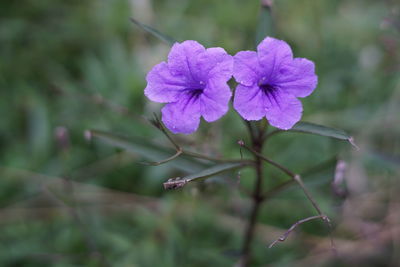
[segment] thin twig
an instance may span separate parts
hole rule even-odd
[[[325,220],[327,216],[323,215],[316,215],[318,216],[313,216],[300,220],[295,223],[281,236],[276,240],[272,242],[269,246],[269,248],[272,248],[276,243],[280,242],[284,242],[288,237],[292,231],[294,231],[297,226],[299,226],[299,225],[312,220],[321,218],[321,219]]]
[[[319,206],[312,196],[311,194],[305,186],[302,180],[300,175],[296,174],[285,167],[266,157],[259,152],[250,147],[248,147],[243,141],[239,143],[239,144],[248,150],[256,156],[265,161],[276,167],[289,176],[296,182],[298,183],[302,190],[317,212],[321,217],[325,221],[329,228],[331,241],[331,247],[336,256],[336,250],[332,235],[333,228],[330,221],[329,217],[323,214]]]
[[[300,186],[307,197],[312,204],[318,213],[318,214],[322,216],[323,214],[319,206],[312,196],[311,194],[306,187],[303,182],[300,175],[295,175],[293,178]],[[333,228],[330,220],[328,216],[325,216],[321,218],[325,221],[328,226],[330,234],[331,248],[335,255],[337,254],[336,247],[332,236]]]
[[[154,162],[141,162],[142,164],[147,165],[156,166],[166,163],[175,159],[181,155],[183,153],[182,150],[178,150],[175,154],[168,158],[160,161]]]
[[[307,197],[312,204],[313,206],[319,214],[320,215],[322,215],[322,212],[315,200],[313,198],[311,194],[306,187],[303,182],[300,175],[296,174],[293,178],[299,185],[300,186]],[[327,220],[329,220],[328,217]]]
[[[149,121],[152,123],[153,127],[154,126],[162,132],[176,149],[177,151],[182,150],[181,148],[170,135],[166,129],[164,125],[160,119],[155,112],[154,114],[153,112],[153,119]]]
[[[276,167],[287,174],[289,176],[293,178],[296,174],[290,171],[290,170],[283,166],[267,158],[259,152],[248,146],[242,141],[242,140],[238,142],[239,144],[240,145],[245,148],[256,156],[267,162]]]
[[[190,151],[187,150],[182,148],[172,137],[167,130],[162,122],[156,114],[152,114],[154,115],[153,119],[150,120],[150,123],[162,132],[176,149],[176,153],[172,156],[164,160],[156,162],[147,162],[144,164],[150,165],[154,165],[156,166],[170,161],[180,156],[181,155],[185,155],[201,159],[203,159],[216,162],[231,163],[241,163],[241,162],[250,164],[255,162],[251,160],[233,159],[222,159]]]
[[[291,178],[290,180],[285,181],[282,183],[271,189],[264,194],[263,197],[265,200],[269,199],[293,184],[297,182],[295,180]],[[307,177],[314,173],[315,173],[323,169],[328,165],[326,164],[332,164],[332,162],[336,162],[336,157],[334,157],[326,161],[324,161],[306,170],[301,173],[301,177]]]
[[[335,255],[337,254],[336,247],[332,236],[333,228],[330,220],[329,217],[323,214],[319,206],[312,196],[311,194],[306,187],[303,182],[300,175],[296,175],[293,178],[300,186],[307,197],[317,211],[320,216],[324,216],[322,218],[326,223],[328,226],[330,234],[331,248]]]

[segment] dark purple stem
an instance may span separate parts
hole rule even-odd
[[[241,257],[239,265],[245,267],[250,265],[251,259],[251,246],[253,242],[256,223],[259,212],[262,204],[264,200],[262,191],[263,173],[262,160],[259,156],[255,155],[255,163],[256,179],[253,190],[252,197],[252,206],[249,220],[245,230],[244,237],[241,254]],[[258,136],[249,126],[250,134],[252,138],[252,148],[257,152],[261,153],[264,144],[263,131],[259,131]]]

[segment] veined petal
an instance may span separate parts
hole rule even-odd
[[[180,92],[186,88],[186,83],[183,76],[173,76],[170,71],[166,62],[162,62],[153,67],[153,69],[146,75],[147,85],[143,93],[151,100],[157,102],[164,103],[173,102],[177,100]]]
[[[256,83],[257,83],[260,76],[262,72],[260,65],[258,61],[257,53],[253,51],[239,51],[234,57],[233,75],[237,82],[243,85],[247,86],[251,86]]]
[[[182,95],[179,101],[167,104],[162,110],[162,121],[170,131],[176,134],[179,133],[188,134],[192,133],[197,130],[200,122],[200,103],[196,97],[192,97],[188,94]]]
[[[232,95],[230,88],[226,83],[225,79],[210,79],[206,87],[201,95],[199,100],[201,104],[200,109],[201,114],[207,122],[211,122],[216,120],[223,116],[228,111],[229,107],[229,101]]]
[[[315,72],[315,67],[313,62],[307,59],[303,58],[295,58],[292,62],[283,66],[274,80],[274,83],[278,85],[282,89],[287,92],[297,97],[305,97],[311,94],[316,87],[317,86],[318,78]]]
[[[221,79],[227,82],[232,76],[233,63],[233,59],[224,49],[219,47],[211,48],[206,49],[204,53],[200,54],[197,59],[197,63],[201,71],[201,75],[198,78],[204,81],[214,78]]]
[[[188,40],[181,43],[175,43],[172,47],[170,52],[168,56],[168,65],[172,75],[182,75],[186,77],[189,82],[200,81],[199,77],[201,75],[197,59],[199,55],[205,52],[205,48],[197,42],[192,40]]]
[[[290,46],[284,41],[269,37],[267,37],[258,45],[257,49],[259,61],[261,65],[264,69],[264,74],[267,78],[269,77],[273,77],[277,71],[279,71],[281,65],[285,63],[289,62],[293,59],[293,55]]]
[[[283,91],[279,89],[276,89],[264,95],[264,99],[266,106],[266,117],[271,125],[278,128],[285,130],[292,128],[292,126],[300,120],[302,115],[302,111],[303,111],[301,102],[294,96]]]
[[[259,120],[264,117],[266,113],[265,109],[264,96],[262,90],[256,85],[250,86],[246,86],[239,84],[236,88],[235,93],[233,106],[234,105],[235,110],[245,119],[248,120]]]

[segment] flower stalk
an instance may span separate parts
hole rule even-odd
[[[262,189],[263,181],[263,164],[262,159],[256,154],[254,154],[256,176],[256,180],[254,186],[252,196],[252,206],[249,220],[245,230],[244,237],[239,265],[244,267],[249,266],[251,259],[251,246],[253,242],[256,224],[260,209],[264,200]],[[258,134],[252,129],[250,122],[246,121],[250,134],[252,141],[252,149],[257,152],[261,154],[264,143],[264,139],[263,137],[266,126],[259,128]],[[239,141],[239,145],[244,147],[245,145],[243,141]]]

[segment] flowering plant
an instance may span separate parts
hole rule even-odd
[[[138,26],[172,45],[167,61],[159,63],[150,70],[146,77],[147,85],[144,91],[145,96],[152,101],[165,104],[161,111],[161,119],[156,115],[149,121],[162,132],[177,151],[171,156],[146,163],[150,165],[158,165],[173,161],[180,161],[182,154],[187,158],[202,159],[200,169],[183,177],[168,179],[164,184],[164,189],[176,189],[184,187],[188,183],[223,174],[233,170],[244,168],[254,168],[256,176],[253,190],[249,195],[252,200],[252,207],[249,213],[249,218],[244,234],[239,263],[240,266],[248,266],[251,261],[251,245],[254,238],[255,227],[261,206],[268,197],[281,189],[281,184],[267,192],[263,192],[264,176],[264,163],[269,164],[291,178],[293,182],[298,184],[315,209],[317,214],[294,223],[287,232],[270,245],[271,248],[277,241],[284,241],[297,226],[310,220],[321,219],[331,228],[330,220],[322,211],[304,184],[300,175],[264,155],[263,149],[267,140],[277,134],[284,132],[300,132],[314,134],[352,142],[352,138],[343,131],[312,123],[301,122],[303,107],[299,99],[309,96],[316,88],[318,80],[313,62],[308,59],[294,57],[289,44],[284,41],[268,36],[268,28],[261,27],[257,34],[262,37],[257,47],[257,51],[241,51],[231,56],[222,47],[206,48],[196,41],[189,40],[178,43],[154,29],[135,20],[131,20]],[[210,123],[220,119],[228,112],[231,99],[235,111],[239,114],[238,119],[243,121],[247,127],[249,135],[248,140],[236,140],[242,156],[238,159],[224,159],[191,151],[179,144],[171,134],[192,134],[198,129],[201,118]],[[129,141],[104,132],[92,131],[92,135],[107,141],[112,144],[130,150],[135,150],[143,144],[130,145]],[[269,16],[270,7],[267,5],[262,8],[262,16]],[[185,160],[176,165],[186,172],[190,172],[190,168],[185,168]],[[251,153],[252,158],[243,158],[242,148]],[[152,160],[156,159],[145,152],[143,156]],[[236,85],[230,87],[229,80],[236,80]],[[332,249],[335,249],[332,240]]]

